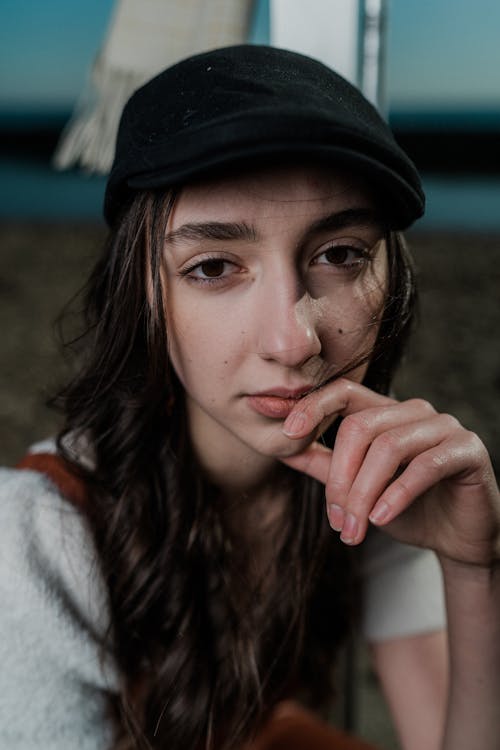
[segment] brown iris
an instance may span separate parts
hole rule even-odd
[[[350,248],[343,246],[334,246],[325,251],[325,257],[330,263],[340,265],[347,261]]]
[[[200,268],[204,276],[213,278],[221,276],[223,274],[225,261],[215,259],[213,260],[206,261],[200,264]]]

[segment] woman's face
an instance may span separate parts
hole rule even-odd
[[[242,467],[299,452],[308,441],[291,441],[282,434],[282,423],[299,397],[372,348],[378,328],[378,319],[385,292],[387,269],[385,236],[369,194],[354,180],[341,173],[314,167],[279,167],[199,183],[182,190],[170,215],[165,243],[163,277],[170,359],[184,389],[192,438],[201,461],[208,470],[238,472]],[[366,368],[358,367],[348,376],[361,381]]]

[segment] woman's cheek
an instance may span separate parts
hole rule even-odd
[[[352,299],[340,308],[337,304],[330,315],[324,318],[322,341],[322,355],[332,374],[339,372],[353,363],[369,355],[375,343],[379,327],[379,314],[374,312],[372,305],[365,300],[356,299],[354,303]],[[354,380],[361,381],[367,368],[364,364],[350,371],[349,377]]]

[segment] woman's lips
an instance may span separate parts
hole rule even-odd
[[[291,393],[288,395],[283,389],[283,393],[265,393],[250,395],[247,398],[248,402],[252,409],[264,416],[277,419],[286,419],[297,403],[297,401],[307,392],[304,388],[299,394]]]
[[[286,419],[296,404],[298,399],[294,398],[286,398],[275,396],[249,396],[248,401],[250,405],[255,411],[264,416],[279,419]]]

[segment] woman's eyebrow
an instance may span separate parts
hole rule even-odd
[[[214,240],[218,241],[231,240],[257,241],[258,237],[257,230],[245,222],[225,222],[211,221],[209,222],[188,222],[165,235],[165,243],[172,245],[180,241],[189,241],[194,242],[204,240]],[[324,231],[344,229],[350,226],[358,226],[375,225],[381,223],[376,214],[371,208],[349,208],[320,218],[312,223],[307,229],[305,235],[309,236]]]
[[[370,208],[350,208],[327,215],[313,222],[307,229],[306,236],[313,235],[325,231],[338,230],[355,226],[377,226],[382,224],[380,218],[374,210]]]
[[[179,241],[220,240],[247,240],[254,241],[258,238],[255,229],[244,222],[189,222],[166,234],[165,241],[168,244],[174,244]]]

